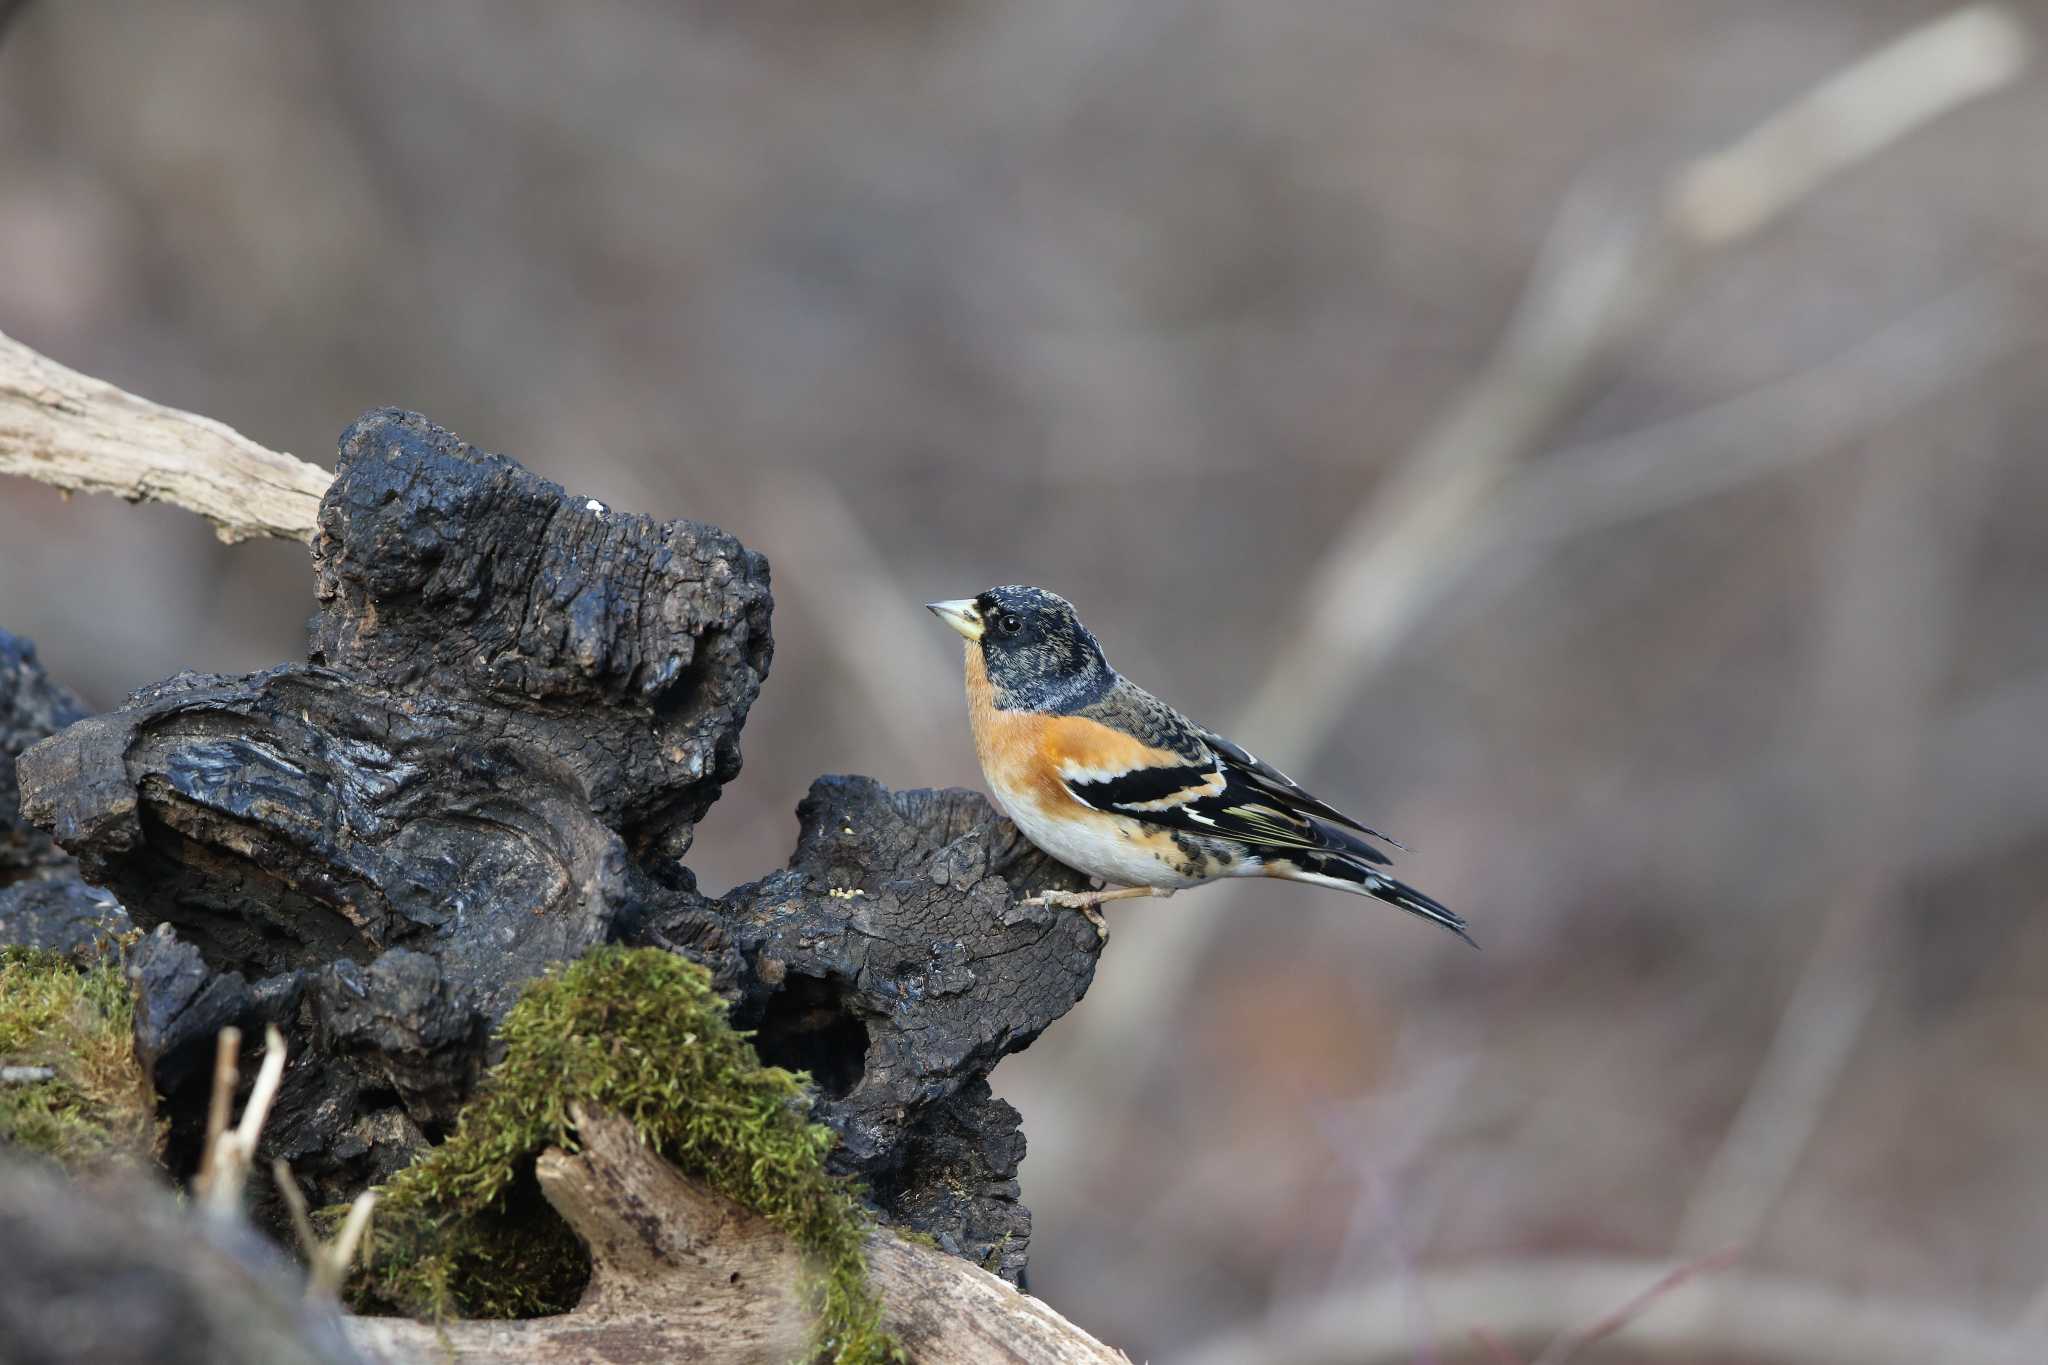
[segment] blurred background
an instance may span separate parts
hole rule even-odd
[[[899,786],[977,784],[953,640],[918,604],[1021,581],[1070,595],[1125,672],[1413,846],[1401,873],[1470,916],[1482,953],[1377,905],[1293,887],[1220,888],[1122,908],[1089,998],[995,1080],[1026,1117],[1033,1291],[1134,1359],[1339,1360],[1311,1337],[1362,1304],[1394,1304],[1388,1335],[1489,1326],[1431,1286],[1473,1268],[1655,1266],[1739,1244],[1735,1271],[2027,1341],[2048,1317],[2048,380],[2048,84],[2032,74],[1870,149],[1757,223],[1700,162],[1944,7],[1905,0],[891,0],[887,3],[119,3],[29,4],[0,45],[0,329],[68,365],[322,463],[362,409],[401,404],[608,504],[721,524],[773,563],[777,659],[745,737],[746,770],[701,828],[691,864],[714,891],[780,866],[812,776],[852,770]],[[0,484],[0,619],[97,707],[184,667],[232,673],[302,656],[312,580],[299,545],[220,546],[195,516]],[[2048,4],[2010,11],[2048,33]]]

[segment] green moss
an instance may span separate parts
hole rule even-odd
[[[28,948],[0,948],[0,1066],[52,1068],[50,1080],[0,1086],[0,1142],[51,1157],[68,1169],[81,1170],[118,1162],[151,1159],[158,1149],[162,1128],[155,1118],[155,1096],[149,1078],[133,1054],[133,1001],[118,959],[108,959],[82,972],[58,955]]]
[[[704,969],[670,953],[606,947],[534,983],[508,1014],[499,1033],[506,1050],[450,1137],[388,1183],[376,1214],[371,1266],[358,1297],[424,1316],[522,1316],[570,1309],[587,1273],[587,1262],[565,1226],[544,1208],[531,1175],[535,1156],[549,1146],[575,1147],[571,1105],[599,1105],[625,1118],[677,1167],[773,1221],[807,1250],[820,1354],[846,1364],[901,1359],[880,1323],[880,1304],[867,1285],[863,1242],[867,1223],[850,1188],[824,1171],[834,1135],[807,1119],[808,1101],[801,1077],[760,1063],[746,1037],[733,1029]]]

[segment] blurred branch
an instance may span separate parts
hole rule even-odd
[[[1921,442],[1892,440],[1861,468],[1861,485],[1847,501],[1821,586],[1823,620],[1812,683],[1807,731],[1816,737],[1811,765],[1825,780],[1808,798],[1824,806],[1817,878],[1831,904],[1741,1107],[1688,1203],[1677,1238],[1681,1250],[1754,1240],[1778,1203],[1844,1071],[1883,982],[1901,884],[1910,869],[1930,730],[1929,701],[1950,651],[1950,623],[1957,617],[1962,556],[1968,552],[1991,441],[1971,436],[1966,424],[1960,437],[1944,427],[1947,460],[1932,458]]]
[[[1673,182],[1667,204],[1676,236],[1701,247],[1721,245],[1753,234],[1830,176],[1877,153],[1931,120],[2010,84],[2023,73],[2031,58],[2031,38],[2021,20],[2003,5],[1976,3],[1924,24],[1818,86],[1721,153],[1692,164]]]
[[[1487,511],[1470,563],[1501,566],[1489,580],[1504,586],[1525,578],[1537,557],[1573,539],[1723,493],[1834,453],[1861,433],[1876,431],[2011,354],[2030,334],[2031,320],[2016,298],[2013,282],[2000,277],[1957,289],[1818,366],[1676,419],[1551,456],[1513,481]],[[1458,614],[1467,615],[1495,595],[1467,587],[1457,595]]]
[[[378,1200],[377,1190],[365,1190],[355,1198],[333,1243],[322,1242],[315,1230],[307,1200],[287,1162],[279,1156],[272,1163],[273,1182],[285,1201],[295,1235],[307,1260],[309,1275],[306,1294],[309,1299],[337,1299]]]
[[[205,516],[225,543],[263,536],[311,541],[319,503],[333,476],[319,466],[261,447],[220,422],[152,402],[65,367],[0,333],[0,475],[19,475],[71,491],[113,494],[134,502],[159,500]]]
[[[1308,607],[1289,644],[1281,650],[1245,717],[1262,725],[1265,745],[1292,758],[1312,752],[1362,682],[1406,636],[1457,538],[1491,500],[1514,467],[1528,458],[1685,272],[1711,253],[1741,245],[1836,173],[1878,152],[1934,118],[2013,81],[2024,67],[2031,47],[2020,24],[2000,7],[1974,6],[1927,25],[1857,63],[1723,151],[1681,168],[1670,180],[1646,227],[1625,227],[1609,206],[1578,198],[1560,216],[1499,348],[1479,378],[1341,531],[1300,599]]]
[[[1669,1265],[1623,1260],[1530,1259],[1424,1272],[1412,1283],[1390,1278],[1283,1307],[1259,1330],[1214,1339],[1187,1358],[1187,1365],[1411,1365],[1418,1359],[1467,1354],[1475,1327],[1500,1346],[1530,1350],[1615,1316],[1615,1305],[1641,1299],[1645,1286],[1669,1274]],[[1756,1274],[1726,1273],[1671,1286],[1603,1340],[1641,1360],[1741,1360],[1763,1365],[1926,1365],[1926,1361],[2011,1361],[2008,1336],[1941,1308],[1903,1305],[1894,1298],[1861,1298],[1827,1287]],[[1419,1322],[1402,1307],[1417,1292],[1430,1308],[1428,1320]]]
[[[827,476],[815,473],[803,479],[770,477],[759,498],[753,521],[764,542],[778,547],[777,595],[795,599],[816,622],[840,672],[855,687],[899,756],[915,756],[930,745],[926,719],[942,699],[933,680],[957,675],[957,654],[937,642],[952,636],[930,630],[926,614],[902,609],[921,600],[896,576],[859,517]]]
[[[1353,515],[1296,598],[1306,609],[1234,730],[1285,768],[1314,753],[1365,680],[1407,642],[1433,601],[1511,525],[1495,509],[1514,509],[1533,474],[1516,475],[1690,268],[1750,239],[1837,172],[1872,156],[1942,114],[2011,82],[2028,62],[2032,44],[2022,26],[2003,7],[1979,5],[1937,19],[1854,64],[1720,152],[1679,168],[1642,225],[1630,226],[1607,205],[1576,195],[1559,215],[1501,343],[1475,382]],[[1115,1058],[1119,1076],[1145,1068],[1129,1049],[1164,1043],[1166,1016],[1179,1004],[1239,893],[1218,887],[1143,925],[1144,951],[1123,960],[1118,987],[1077,1017],[1076,1055]],[[1697,454],[1688,443],[1672,443],[1655,465]]]
[[[1734,1264],[1741,1250],[1732,1246],[1680,1265],[1659,1278],[1648,1287],[1585,1327],[1561,1334],[1537,1358],[1533,1365],[1564,1365],[1579,1351],[1601,1340],[1615,1335],[1681,1286],[1700,1276],[1717,1273]]]

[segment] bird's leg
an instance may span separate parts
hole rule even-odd
[[[1167,897],[1174,894],[1174,888],[1144,887],[1126,887],[1086,892],[1046,891],[1025,899],[1023,905],[1079,909],[1096,928],[1100,939],[1106,941],[1108,934],[1107,924],[1097,907],[1105,901],[1139,897]]]

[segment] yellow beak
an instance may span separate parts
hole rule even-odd
[[[927,609],[931,611],[957,633],[969,641],[977,641],[983,636],[984,624],[971,598],[927,603]]]

